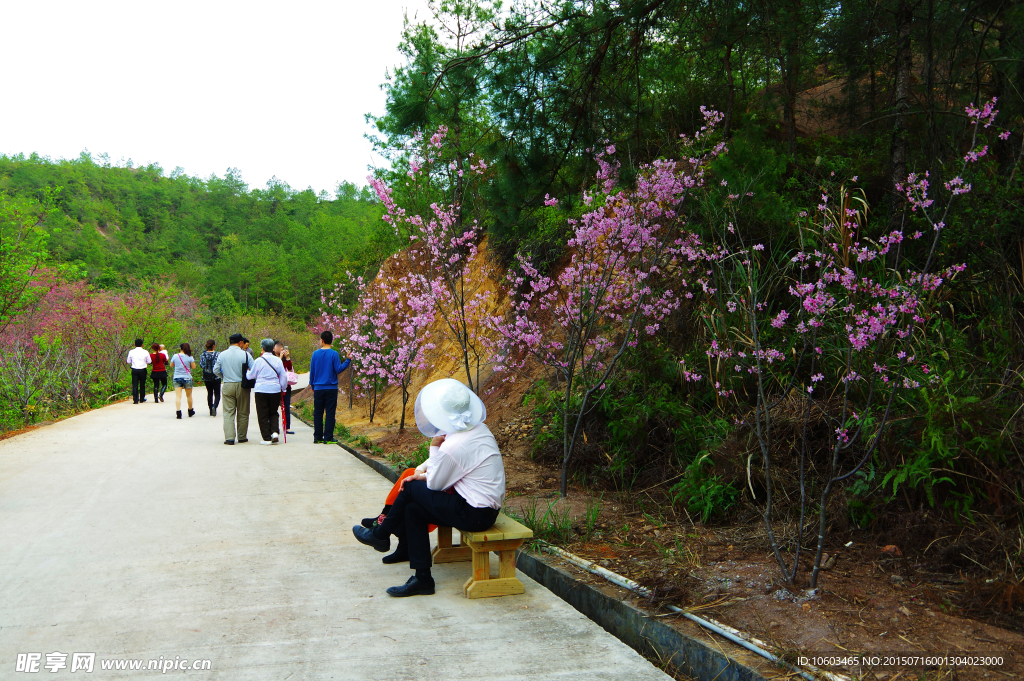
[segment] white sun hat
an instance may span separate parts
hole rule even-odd
[[[430,383],[419,391],[415,404],[415,417],[417,426],[421,433],[428,437],[466,431],[471,429],[486,419],[486,408],[478,396],[458,380],[447,378]]]

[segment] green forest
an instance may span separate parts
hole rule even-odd
[[[302,321],[318,311],[319,292],[349,270],[361,272],[392,246],[389,233],[381,230],[380,212],[371,193],[352,184],[341,183],[333,197],[310,190],[296,191],[273,179],[265,189],[249,189],[233,169],[220,178],[197,179],[178,172],[166,173],[159,166],[120,167],[84,152],[78,159],[56,161],[35,156],[0,156],[0,193],[37,200],[46,211],[49,258],[73,269],[98,289],[119,290],[139,282],[170,278],[180,287],[201,298],[216,312],[271,311]]]

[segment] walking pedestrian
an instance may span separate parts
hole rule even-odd
[[[190,344],[185,342],[180,344],[180,351],[171,357],[170,363],[174,370],[173,382],[175,391],[176,419],[182,419],[181,404],[181,397],[184,390],[187,400],[187,412],[189,417],[194,416],[192,393],[193,385],[192,370],[196,367],[196,363],[191,354]]]
[[[434,594],[435,586],[431,571],[431,558],[428,526],[433,525],[453,527],[461,531],[476,532],[488,529],[497,518],[506,493],[506,481],[502,458],[494,436],[485,424],[486,410],[481,400],[456,379],[442,379],[429,384],[420,391],[415,404],[416,423],[422,434],[432,438],[428,459],[406,478],[385,517],[370,530],[362,525],[352,527],[355,538],[381,552],[390,551],[390,534],[399,537],[399,548],[388,562],[399,562],[407,557],[415,574],[404,585],[387,588],[387,594],[398,597]]]
[[[208,339],[205,345],[205,349],[200,358],[200,367],[202,367],[204,383],[207,389],[207,398],[209,410],[211,416],[216,416],[216,412],[221,400],[221,381],[213,372],[219,352],[215,350],[217,342],[213,339]]]
[[[253,389],[258,422],[261,434],[261,445],[269,445],[278,443],[280,433],[278,413],[283,393],[287,387],[286,373],[281,361],[273,352],[275,344],[274,340],[268,338],[261,341],[262,354],[253,364],[246,374],[246,378],[257,381]]]
[[[126,362],[130,366],[131,372],[133,403],[138,404],[146,401],[147,366],[152,362],[149,355],[142,346],[144,341],[138,337],[135,341],[135,347],[128,352]]]
[[[241,334],[236,333],[229,337],[230,347],[219,354],[215,362],[213,372],[222,381],[221,388],[223,400],[223,425],[225,438],[224,445],[247,442],[247,433],[250,411],[250,389],[243,384],[246,374],[252,363],[252,359],[241,346],[244,339]]]
[[[161,350],[161,346],[157,343],[153,343],[150,348],[150,357],[152,365],[150,376],[153,383],[154,402],[164,402],[164,397],[167,387],[167,359]]]
[[[314,443],[337,444],[334,434],[338,393],[338,375],[350,366],[351,360],[348,356],[343,363],[338,352],[332,349],[333,337],[331,330],[320,333],[321,347],[312,354],[310,365],[310,382],[314,395]]]
[[[291,429],[291,416],[290,407],[292,395],[292,386],[291,382],[293,380],[294,370],[288,346],[282,346],[280,356],[286,373],[290,375],[287,388],[284,395],[285,428],[286,434],[295,434]]]

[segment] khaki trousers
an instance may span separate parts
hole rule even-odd
[[[250,390],[243,389],[240,382],[222,383],[222,400],[225,440],[236,440],[236,415],[237,417],[237,439],[246,439],[250,412]]]

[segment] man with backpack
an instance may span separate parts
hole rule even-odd
[[[218,355],[213,367],[213,374],[222,381],[221,390],[224,423],[225,445],[234,445],[236,441],[240,444],[246,442],[250,410],[250,391],[255,381],[246,380],[246,373],[252,366],[253,360],[240,345],[244,339],[241,334],[236,333],[229,337],[230,347]]]
[[[314,443],[337,444],[334,434],[338,393],[338,375],[350,366],[351,360],[348,356],[343,363],[339,354],[332,347],[334,337],[332,331],[325,331],[320,334],[321,348],[315,351],[311,357],[310,366],[309,382],[314,394]]]
[[[207,391],[209,414],[216,417],[216,412],[221,400],[221,380],[212,372],[220,353],[216,351],[216,340],[211,338],[207,340],[205,345],[206,349],[200,357],[199,363],[203,373],[203,378]]]

